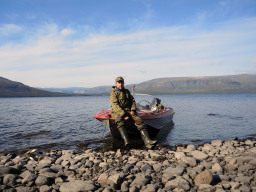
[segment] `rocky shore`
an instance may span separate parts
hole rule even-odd
[[[152,150],[141,149],[97,151],[98,150],[88,149],[81,153],[76,153],[70,150],[52,151],[40,153],[31,152],[22,155],[6,154],[0,154],[0,191],[7,192],[15,191],[20,192],[40,191],[41,192],[69,192],[92,191],[104,192],[115,191],[134,192],[138,191],[149,192],[158,192],[173,191],[177,192],[190,191],[229,191],[256,192],[256,138],[241,140],[236,139],[223,141],[221,140],[215,140],[200,146],[189,145],[185,146],[179,146],[174,150],[163,146],[159,146]]]

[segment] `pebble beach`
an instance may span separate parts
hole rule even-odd
[[[136,192],[140,191],[147,192],[160,192],[173,191],[178,192],[193,191],[212,191],[223,192],[227,191],[238,192],[256,192],[256,138],[250,138],[240,140],[236,138],[227,141],[218,140],[214,140],[199,146],[191,145],[180,145],[173,148],[166,146],[156,146],[153,150],[141,149],[128,149],[106,150],[87,149],[79,153],[69,150],[53,150],[46,152],[38,153],[34,152],[19,154],[4,153],[0,154],[0,191],[7,192],[28,192],[32,191],[49,192],[81,192],[86,191],[109,192],[113,191]]]

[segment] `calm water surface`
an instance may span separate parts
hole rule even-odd
[[[0,151],[9,151],[27,148],[36,147],[62,149],[77,149],[77,144],[89,143],[98,140],[107,135],[108,131],[100,122],[92,117],[100,110],[110,108],[109,97],[103,96],[91,96],[89,97],[60,97],[38,98],[0,98]],[[171,106],[175,111],[174,121],[175,125],[169,132],[164,142],[171,145],[180,144],[199,144],[216,139],[231,139],[235,137],[242,138],[256,136],[256,93],[240,93],[238,94],[204,94],[182,95],[164,95],[158,96],[164,105]]]

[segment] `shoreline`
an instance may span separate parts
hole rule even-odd
[[[178,145],[174,147],[161,145],[155,147],[155,149],[147,150],[143,148],[135,149],[120,149],[114,150],[109,148],[87,149],[78,153],[71,150],[53,150],[41,152],[33,151],[21,154],[0,153],[0,191],[15,191],[20,192],[24,191],[57,192],[99,191],[97,192],[122,191],[137,192],[135,191],[155,192],[178,191],[176,192],[191,191],[216,191],[220,192],[225,191],[249,191],[256,192],[256,137],[250,137],[242,139],[235,138],[231,140],[216,140],[196,146],[191,144]]]

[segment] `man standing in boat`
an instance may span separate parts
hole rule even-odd
[[[143,122],[141,118],[137,116],[136,109],[136,104],[134,98],[131,94],[129,90],[124,88],[124,79],[121,77],[117,77],[115,80],[116,84],[117,85],[112,87],[112,91],[110,97],[111,108],[112,114],[113,119],[114,119],[118,129],[124,142],[125,146],[129,146],[131,144],[130,143],[127,132],[127,122],[129,121],[133,123],[139,131],[144,142],[147,148],[151,148],[153,144],[154,145],[158,142],[155,140],[151,140],[149,137],[146,126]]]

